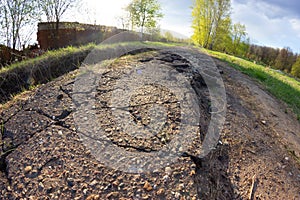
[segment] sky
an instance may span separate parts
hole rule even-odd
[[[295,52],[300,53],[300,0],[232,0],[231,3],[232,8],[231,17],[234,23],[239,22],[246,25],[248,36],[250,37],[251,43],[278,48],[289,47]],[[105,25],[122,27],[118,19],[124,12],[124,8],[131,0],[83,0],[79,10],[73,11],[67,15],[66,20]],[[192,34],[191,22],[192,24],[191,9],[193,0],[157,0],[161,3],[162,11],[164,16],[159,23],[162,29],[169,30],[190,37]]]

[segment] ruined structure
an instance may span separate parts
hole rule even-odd
[[[55,22],[44,22],[38,24],[38,28],[37,39],[41,49],[54,49],[69,46],[71,45],[76,46],[85,44],[93,42],[98,43],[114,35],[124,31],[115,27],[105,26],[99,25],[83,24],[76,22],[60,22],[58,25],[58,31]]]

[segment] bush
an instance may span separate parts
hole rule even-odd
[[[292,75],[296,77],[300,78],[300,55],[297,59],[297,61],[293,64],[291,72]]]

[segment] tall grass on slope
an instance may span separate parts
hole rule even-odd
[[[62,49],[48,51],[44,54],[38,57],[32,59],[28,59],[20,62],[14,63],[10,65],[0,69],[0,73],[3,73],[11,70],[15,68],[22,68],[28,66],[33,66],[39,63],[43,63],[48,62],[52,60],[55,60],[63,58],[63,57],[72,55],[77,53],[86,51],[90,50],[96,46],[93,44],[89,44],[84,46],[79,47],[75,47],[71,46],[64,48],[60,48]]]
[[[208,51],[210,55],[219,59],[225,61],[230,65],[236,69],[237,69],[258,81],[263,85],[264,85],[267,90],[277,98],[285,102],[294,112],[297,116],[298,120],[300,120],[300,82],[295,79],[275,70],[262,66],[246,60],[225,54],[220,52]]]
[[[43,55],[39,57],[32,59],[25,60],[21,62],[13,64],[0,70],[0,103],[3,103],[11,99],[12,96],[30,88],[30,87],[47,82],[70,71],[77,69],[79,65],[84,59],[93,47],[94,45],[90,44],[82,47],[69,47],[57,50],[47,52]]]

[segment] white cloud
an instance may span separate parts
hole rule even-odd
[[[84,23],[94,23],[95,20],[97,25],[98,24],[110,26],[121,26],[117,18],[124,13],[124,8],[132,1],[130,0],[83,0],[82,3],[84,5],[79,8],[80,11],[74,11],[67,16],[64,20],[77,21]],[[184,2],[181,0],[172,0],[174,1],[166,0],[158,0],[161,4],[164,16],[159,23],[161,28],[172,31],[177,32],[185,36],[192,36],[191,21],[191,11],[190,6],[191,2]]]
[[[246,25],[247,31],[249,35],[253,42],[263,45],[281,48],[288,46],[292,48],[295,51],[299,51],[299,39],[298,37],[300,32],[299,25],[299,19],[295,18],[291,18],[287,15],[284,14],[288,12],[277,6],[262,2],[258,2],[254,0],[250,0],[250,1],[239,3],[237,1],[233,1],[232,5],[233,9],[232,17],[234,22],[240,22]]]
[[[84,23],[94,23],[96,20],[96,24],[98,24],[110,26],[115,26],[119,25],[118,22],[117,18],[123,14],[124,12],[124,8],[129,4],[130,0],[121,0],[123,1],[117,0],[83,0],[82,2],[82,6],[72,13],[69,14],[66,18],[66,20],[83,22]]]
[[[295,19],[290,19],[289,21],[292,27],[295,31],[295,32],[299,34],[297,35],[300,39],[300,19],[293,18]]]
[[[300,32],[300,18],[299,18],[291,13],[287,6],[283,7],[279,4],[272,3],[275,1],[241,0],[232,0],[232,18],[234,23],[239,22],[246,25],[247,31],[252,41],[261,45],[265,45],[269,46],[282,48],[287,46],[291,47],[294,51],[300,52],[299,42]],[[113,26],[120,26],[117,19],[124,12],[123,8],[132,0],[83,0],[84,8],[91,8],[89,13],[84,12],[82,7],[80,11],[69,16],[66,20],[90,23],[94,23],[95,19],[97,24]],[[192,36],[192,31],[191,26],[192,22],[191,13],[192,0],[185,1],[179,0],[159,0],[162,6],[162,12],[164,13],[164,17],[160,22],[161,28],[170,30],[188,36]]]

